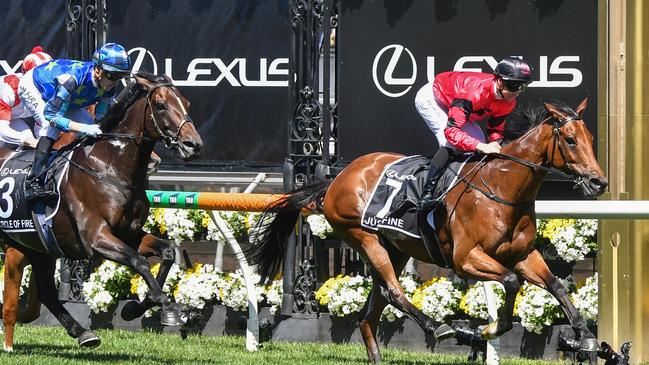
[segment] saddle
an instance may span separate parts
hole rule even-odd
[[[439,223],[443,218],[443,212],[439,209],[431,212],[428,216],[428,222],[433,230],[421,228],[418,221],[417,208],[422,192],[430,162],[429,158],[422,156],[406,156],[385,166],[380,178],[374,187],[368,203],[363,211],[361,225],[369,230],[391,234],[401,234],[423,240],[426,248],[433,261],[440,267],[450,267],[442,252],[435,230],[437,216]],[[446,194],[449,189],[454,186],[458,178],[456,172],[461,170],[463,165],[469,161],[473,155],[456,155],[442,176],[435,189],[434,196],[438,198]],[[442,202],[441,207],[445,208]]]

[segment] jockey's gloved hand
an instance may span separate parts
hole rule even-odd
[[[483,143],[478,143],[476,147],[476,150],[485,154],[498,153],[500,153],[501,149],[501,147],[499,143],[495,141],[487,144]]]
[[[77,132],[88,136],[97,137],[97,135],[101,134],[102,132],[98,124],[89,124],[91,125],[85,124],[81,124],[78,129]]]

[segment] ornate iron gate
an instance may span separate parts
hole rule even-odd
[[[339,170],[337,123],[337,89],[336,70],[338,53],[337,48],[338,0],[294,0],[288,2],[292,29],[289,75],[295,75],[289,79],[289,104],[293,113],[289,122],[288,155],[284,168],[285,191],[333,177]],[[282,315],[303,314],[316,314],[319,306],[315,298],[315,290],[330,274],[329,249],[333,250],[333,273],[363,272],[364,268],[359,256],[339,241],[327,242],[313,236],[304,218],[299,219],[296,232],[289,240],[285,254],[283,287],[284,293],[282,308]]]

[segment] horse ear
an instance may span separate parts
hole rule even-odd
[[[544,103],[544,105],[546,109],[552,116],[558,120],[562,120],[566,118],[566,115],[561,111],[553,105],[549,103]]]
[[[173,81],[170,76],[166,75],[168,74],[164,74],[162,75],[165,80],[169,83],[173,83]]]
[[[582,117],[583,113],[586,108],[588,104],[588,97],[586,97],[579,105],[576,109],[576,112],[579,117]]]
[[[135,80],[137,84],[142,86],[143,88],[147,90],[151,88],[152,84],[152,82],[143,77],[142,77],[138,75],[134,75]]]

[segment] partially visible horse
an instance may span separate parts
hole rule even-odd
[[[128,319],[141,315],[145,310],[155,304],[162,306],[161,319],[163,325],[176,325],[182,323],[175,308],[161,288],[174,260],[174,250],[168,243],[144,232],[142,228],[148,214],[149,203],[145,193],[147,186],[147,166],[156,141],[163,141],[166,146],[178,152],[183,159],[188,161],[198,157],[202,146],[202,140],[187,113],[189,103],[173,85],[169,78],[138,73],[120,96],[122,100],[113,106],[100,124],[103,133],[97,140],[82,144],[72,152],[70,166],[61,183],[61,202],[59,210],[53,218],[53,232],[66,258],[77,259],[99,257],[127,266],[143,277],[152,294],[145,301],[126,308],[123,314]],[[29,244],[17,243],[21,238],[10,232],[8,244],[24,253],[32,266],[32,274],[36,279],[39,299],[66,329],[69,335],[78,339],[80,346],[97,347],[101,342],[97,335],[80,325],[60,303],[54,281],[55,258],[29,247],[37,247],[38,243]],[[141,247],[149,247],[162,257],[161,269],[155,279],[151,273],[149,263],[137,250]],[[0,164],[12,155],[12,151],[0,150]]]
[[[571,175],[588,197],[602,194],[608,184],[593,152],[593,138],[581,116],[588,103],[585,99],[575,110],[560,102],[549,103],[520,119],[526,127],[508,120],[508,134],[518,138],[502,147],[502,154],[467,164],[459,173],[459,181],[444,198],[446,209],[437,209],[435,219],[442,253],[457,274],[472,279],[501,282],[505,289],[505,302],[498,311],[498,320],[484,327],[482,337],[488,339],[496,337],[511,329],[515,298],[523,279],[548,290],[559,302],[576,333],[583,350],[596,351],[599,347],[595,336],[589,331],[583,318],[571,303],[564,287],[549,270],[542,256],[534,247],[536,228],[534,202],[548,168],[542,165],[550,166]],[[360,327],[370,362],[381,362],[376,333],[381,314],[386,304],[391,304],[416,321],[424,331],[435,334],[438,340],[454,336],[455,332],[450,326],[436,322],[408,301],[397,279],[410,256],[431,263],[430,256],[420,240],[406,235],[390,236],[365,229],[361,225],[363,211],[386,165],[404,156],[390,153],[373,153],[355,159],[332,181],[304,187],[289,193],[266,210],[265,215],[276,213],[256,245],[252,245],[248,253],[252,263],[259,266],[263,281],[273,278],[281,266],[287,238],[292,233],[301,210],[306,207],[322,211],[337,235],[360,254],[370,268],[373,284]],[[513,130],[521,130],[517,135],[511,135]]]

